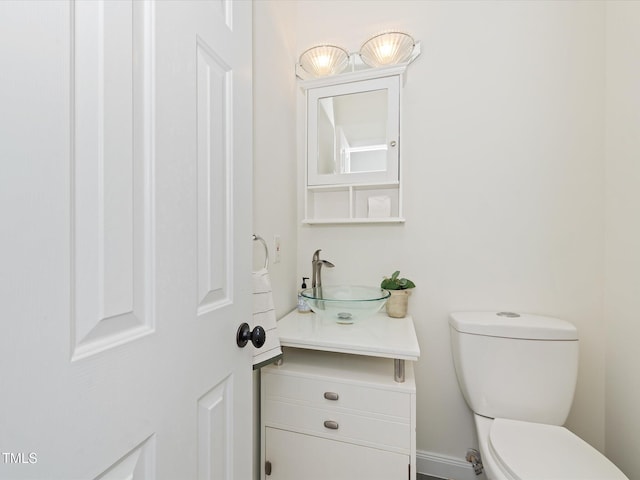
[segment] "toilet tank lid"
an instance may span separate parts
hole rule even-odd
[[[578,340],[578,335],[576,327],[567,321],[552,317],[529,314],[515,314],[504,312],[455,312],[450,314],[449,324],[458,332],[472,334],[497,337],[539,340]]]

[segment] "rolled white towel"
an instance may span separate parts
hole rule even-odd
[[[252,273],[253,283],[253,312],[252,329],[257,325],[262,326],[266,333],[266,340],[264,345],[259,349],[253,347],[253,362],[254,370],[277,359],[282,353],[277,327],[277,323],[269,272],[264,268]]]

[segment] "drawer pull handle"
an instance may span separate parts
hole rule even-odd
[[[324,398],[328,400],[336,401],[340,398],[339,397],[338,393],[334,392],[324,392]]]
[[[324,421],[324,426],[329,429],[337,430],[339,427],[338,423],[336,421],[326,420],[328,421]]]

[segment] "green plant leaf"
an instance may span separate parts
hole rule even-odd
[[[401,271],[395,271],[390,278],[386,276],[381,283],[380,287],[389,290],[402,290],[406,289],[415,288],[415,284],[411,280],[404,278],[398,278]]]
[[[398,289],[398,288],[395,282],[394,282],[389,278],[385,278],[381,283],[381,288],[389,290],[394,290]]]
[[[402,287],[406,289],[415,288],[415,283],[410,280],[406,279],[402,279],[406,281],[405,285],[406,286]]]

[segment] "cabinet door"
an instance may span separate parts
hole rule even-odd
[[[400,480],[409,478],[409,456],[402,454],[330,440],[273,428],[265,428],[265,462],[270,462],[271,468],[270,474],[263,476],[267,480],[344,480],[364,479],[371,480]]]
[[[399,183],[399,159],[400,75],[385,77],[308,89],[307,95],[307,185],[334,185],[380,183]]]

